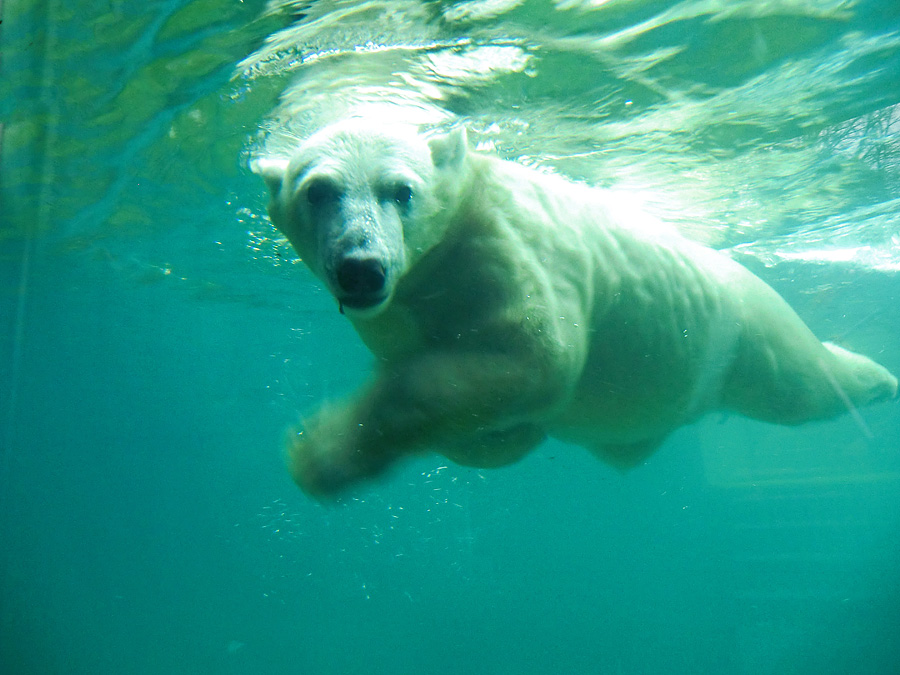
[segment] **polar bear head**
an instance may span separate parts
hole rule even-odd
[[[355,118],[326,127],[303,142],[289,159],[256,159],[252,169],[263,176],[271,192],[269,211],[273,224],[286,236],[302,260],[327,286],[342,308],[355,317],[371,317],[387,307],[398,282],[406,271],[445,237],[459,191],[466,154],[466,136],[463,128],[426,140],[414,128],[377,125]]]

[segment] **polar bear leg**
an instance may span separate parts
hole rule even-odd
[[[847,412],[854,413],[857,407],[897,397],[898,381],[889,371],[866,357],[829,343],[810,344],[807,340],[799,339],[795,345],[782,344],[775,348],[760,348],[735,369],[722,394],[723,407],[752,418],[771,423],[794,425],[814,420],[828,419]]]
[[[397,458],[432,448],[464,464],[485,467],[505,465],[517,460],[545,437],[539,426],[522,420],[543,417],[559,398],[560,384],[553,367],[520,354],[451,352],[423,355],[395,368],[387,368],[369,387],[342,403],[327,405],[303,422],[302,429],[288,435],[287,462],[294,480],[310,495],[323,496],[336,493],[346,486],[381,473]]]
[[[848,410],[852,410],[851,404],[856,407],[896,397],[898,388],[898,380],[882,366],[862,355],[852,352],[832,343],[823,343],[834,359],[823,370],[833,389]]]
[[[829,343],[822,343],[780,295],[758,278],[740,268],[731,267],[728,282],[735,288],[733,310],[741,329],[737,341],[734,359],[722,385],[720,397],[721,407],[755,419],[776,424],[795,425],[810,421],[827,419],[849,412],[853,413],[858,407],[896,397],[898,380],[883,367],[866,357]]]

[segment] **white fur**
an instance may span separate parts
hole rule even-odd
[[[295,480],[311,494],[326,494],[378,472],[404,454],[432,449],[460,463],[490,467],[514,461],[550,435],[585,446],[619,467],[633,465],[651,453],[671,431],[713,409],[728,410],[769,422],[791,424],[836,416],[848,408],[896,396],[897,379],[868,358],[820,342],[775,291],[734,261],[661,227],[604,192],[467,150],[464,131],[426,140],[409,129],[387,129],[351,119],[315,134],[289,159],[256,163],[272,192],[270,215],[304,260],[340,300],[342,292],[335,271],[345,256],[366,256],[380,261],[385,271],[384,298],[361,311],[346,312],[379,364],[373,380],[350,400],[321,409],[290,440],[290,463]],[[326,203],[308,186],[321,178],[334,188]],[[410,186],[410,202],[391,197],[406,194],[398,186]]]

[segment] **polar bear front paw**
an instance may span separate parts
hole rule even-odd
[[[352,423],[346,411],[332,408],[322,410],[302,431],[292,430],[287,438],[287,463],[293,479],[307,494],[318,498],[332,496],[354,483],[378,473],[386,466],[389,460],[365,446],[363,431],[359,424]]]

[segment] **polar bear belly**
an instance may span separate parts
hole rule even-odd
[[[695,419],[719,403],[723,384],[736,356],[740,325],[734,314],[730,288],[731,275],[743,270],[734,263],[716,254],[708,260],[705,251],[695,260],[695,251],[639,243],[640,259],[627,257],[627,272],[620,275],[611,301],[600,296],[590,330],[590,346],[580,379],[565,410],[549,425],[552,436],[585,445],[609,443],[631,443],[663,437],[672,430]]]

